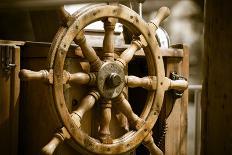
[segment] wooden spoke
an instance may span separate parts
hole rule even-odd
[[[19,72],[19,76],[22,81],[34,81],[38,80],[48,82],[50,83],[51,82],[53,77],[52,78],[53,74],[52,76],[52,71],[50,71],[48,72],[47,70],[33,71],[25,69],[23,69]]]
[[[78,73],[73,73],[75,74],[66,73],[68,74],[68,78],[66,83],[77,84],[85,84],[94,85],[96,82],[96,75],[93,73],[88,73],[90,74],[80,72]]]
[[[149,76],[141,78],[134,76],[126,76],[125,79],[126,85],[129,87],[133,88],[137,87],[141,87],[150,90],[156,90],[157,82],[157,77],[155,76]],[[188,83],[187,81],[182,79],[180,80],[172,80],[166,77],[163,79],[165,80],[160,83],[161,84],[164,86],[165,90],[169,90],[172,89],[180,91],[184,91],[188,87]]]
[[[126,67],[127,65],[132,59],[134,55],[137,50],[141,49],[142,45],[142,44],[139,39],[135,40],[132,40],[130,47],[127,48],[120,56],[117,60],[119,62],[124,66],[122,67]]]
[[[111,113],[111,108],[112,106],[111,101],[102,101],[101,106],[101,110],[100,123],[99,138],[102,143],[107,144],[111,144],[113,143],[110,133],[110,129]]]
[[[107,18],[102,22],[104,22],[105,36],[104,35],[103,46],[103,52],[102,57],[103,55],[104,60],[114,60],[114,32],[116,21],[116,19],[112,18]]]
[[[89,92],[87,96],[86,96],[81,100],[80,104],[77,109],[72,112],[71,116],[75,122],[78,128],[79,126],[80,128],[80,122],[84,114],[92,108],[97,100],[100,98],[100,94],[97,91],[93,90]]]
[[[47,70],[33,71],[24,69],[20,71],[19,76],[22,81],[34,81],[39,80],[47,82],[51,84],[53,84],[53,70],[51,70],[48,72]],[[87,84],[91,85],[95,84],[96,80],[96,75],[93,73],[88,73],[90,74],[84,73],[80,73],[82,72],[72,74],[64,70],[63,75],[63,84],[69,83],[82,84]]]
[[[132,109],[130,104],[129,103],[126,99],[124,95],[121,93],[118,97],[113,100],[114,103],[112,104],[116,105],[114,107],[116,108],[126,116],[133,128],[137,130],[141,127],[144,122],[141,118],[134,113]]]
[[[42,80],[47,78],[48,72],[47,70],[33,71],[25,69],[22,69],[19,74],[20,79],[23,81],[38,80]]]
[[[127,76],[125,77],[126,85],[129,87],[133,88],[137,87],[141,87],[149,90],[155,90],[157,85],[157,80],[156,76],[150,76],[141,78],[134,76]]]
[[[163,152],[158,148],[154,142],[154,140],[152,136],[152,130],[145,139],[144,138],[143,144],[146,148],[147,147],[151,155],[163,155]]]
[[[129,131],[129,126],[128,121],[125,115],[117,110],[117,109],[113,107],[115,112],[116,118],[118,122],[120,127],[122,127],[125,131]]]
[[[88,45],[83,31],[82,30],[74,40],[74,42],[80,46],[84,56],[85,56],[85,57],[89,62],[91,66],[92,71],[98,71],[102,64],[101,60],[100,59],[97,55],[94,49]]]

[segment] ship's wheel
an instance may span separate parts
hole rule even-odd
[[[165,77],[163,60],[155,36],[155,32],[162,20],[167,17],[169,13],[169,9],[165,7],[161,8],[154,19],[148,23],[143,20],[137,13],[125,6],[118,4],[115,5],[101,4],[91,6],[87,7],[69,16],[63,9],[63,16],[66,22],[59,30],[52,44],[49,55],[49,69],[36,72],[25,70],[20,71],[20,76],[22,80],[32,80],[38,79],[48,81],[51,85],[53,92],[54,103],[61,122],[64,126],[59,133],[56,133],[54,138],[43,148],[43,152],[47,154],[52,154],[58,144],[67,138],[72,138],[74,142],[87,152],[95,154],[122,154],[133,150],[142,143],[147,147],[152,154],[163,154],[155,144],[153,140],[151,131],[159,115],[162,105],[165,91],[169,89],[185,89],[188,83],[184,80],[178,80],[174,81]],[[89,63],[91,68],[89,73],[80,72],[76,73],[70,73],[64,70],[64,64],[69,47],[73,42],[81,48],[83,55]],[[73,82],[89,86],[89,91],[82,99],[78,107],[70,113],[67,108],[63,90],[64,84]],[[96,53],[94,49],[87,44],[84,32],[84,27],[96,21],[104,21],[105,34],[103,42],[103,49],[101,53]],[[98,100],[100,105],[101,109],[98,138],[92,137],[81,130],[81,120],[84,114],[94,106]],[[141,87],[148,90],[147,98],[141,116],[134,113],[122,90],[126,87]],[[116,58],[114,51],[114,29],[117,22],[121,23],[133,33],[133,39],[129,47]],[[115,108],[127,117],[130,125],[130,131],[121,137],[114,139],[111,136],[110,128],[111,114],[111,108]],[[144,51],[147,63],[148,71],[148,75],[142,78],[135,76],[127,75],[125,71],[129,62],[130,62],[136,51],[141,49]]]

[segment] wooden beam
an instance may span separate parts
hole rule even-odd
[[[0,3],[0,8],[31,8],[48,7],[52,7],[59,6],[67,4],[71,4],[88,3],[99,3],[112,2],[112,0],[12,0],[10,1],[6,0],[2,0]],[[120,2],[125,2],[128,0],[120,0]]]
[[[229,16],[232,8],[229,1],[224,0],[220,1],[216,0],[206,0],[205,7],[205,15],[204,42],[205,40],[204,49],[204,55],[204,79],[202,101],[202,147],[201,154],[207,155],[210,154],[232,154],[232,147],[231,143],[232,139],[232,120],[231,122],[232,114],[232,106],[231,102],[232,98],[231,91],[232,93],[231,71],[232,65],[231,61],[232,55],[232,46],[231,42],[232,30],[232,24],[231,20]]]

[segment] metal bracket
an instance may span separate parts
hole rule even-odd
[[[186,78],[182,76],[177,74],[177,72],[172,72],[170,75],[170,79],[173,80],[186,80],[187,82],[187,79]],[[183,91],[175,90],[171,90],[173,93],[175,98],[178,99],[176,98],[181,98],[183,95],[184,89]]]
[[[14,45],[0,45],[1,62],[1,67],[4,72],[9,73],[13,67],[14,69],[16,65],[13,63],[13,59]]]

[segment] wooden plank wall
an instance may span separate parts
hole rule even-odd
[[[11,73],[10,71],[8,75],[4,70],[3,72],[2,64],[0,64],[0,132],[1,134],[0,139],[0,154],[9,155],[15,155],[17,154],[18,144],[18,125],[19,103],[19,84],[20,84],[19,80],[18,75],[20,68],[20,49],[18,46],[10,45],[8,46],[11,46],[13,50],[12,57],[12,63],[16,64],[15,68],[11,69]],[[2,57],[1,52],[4,52],[4,48],[9,45],[5,44],[4,45],[0,50],[0,60],[2,60]]]
[[[204,53],[205,51],[204,74],[204,80],[202,100],[202,147],[201,154],[207,155],[210,154],[220,154],[227,155],[232,154],[232,88],[232,84],[231,80],[232,72],[232,38],[232,21],[230,16],[232,8],[230,1],[222,0],[206,0],[205,7],[205,32],[204,36],[205,42]]]

